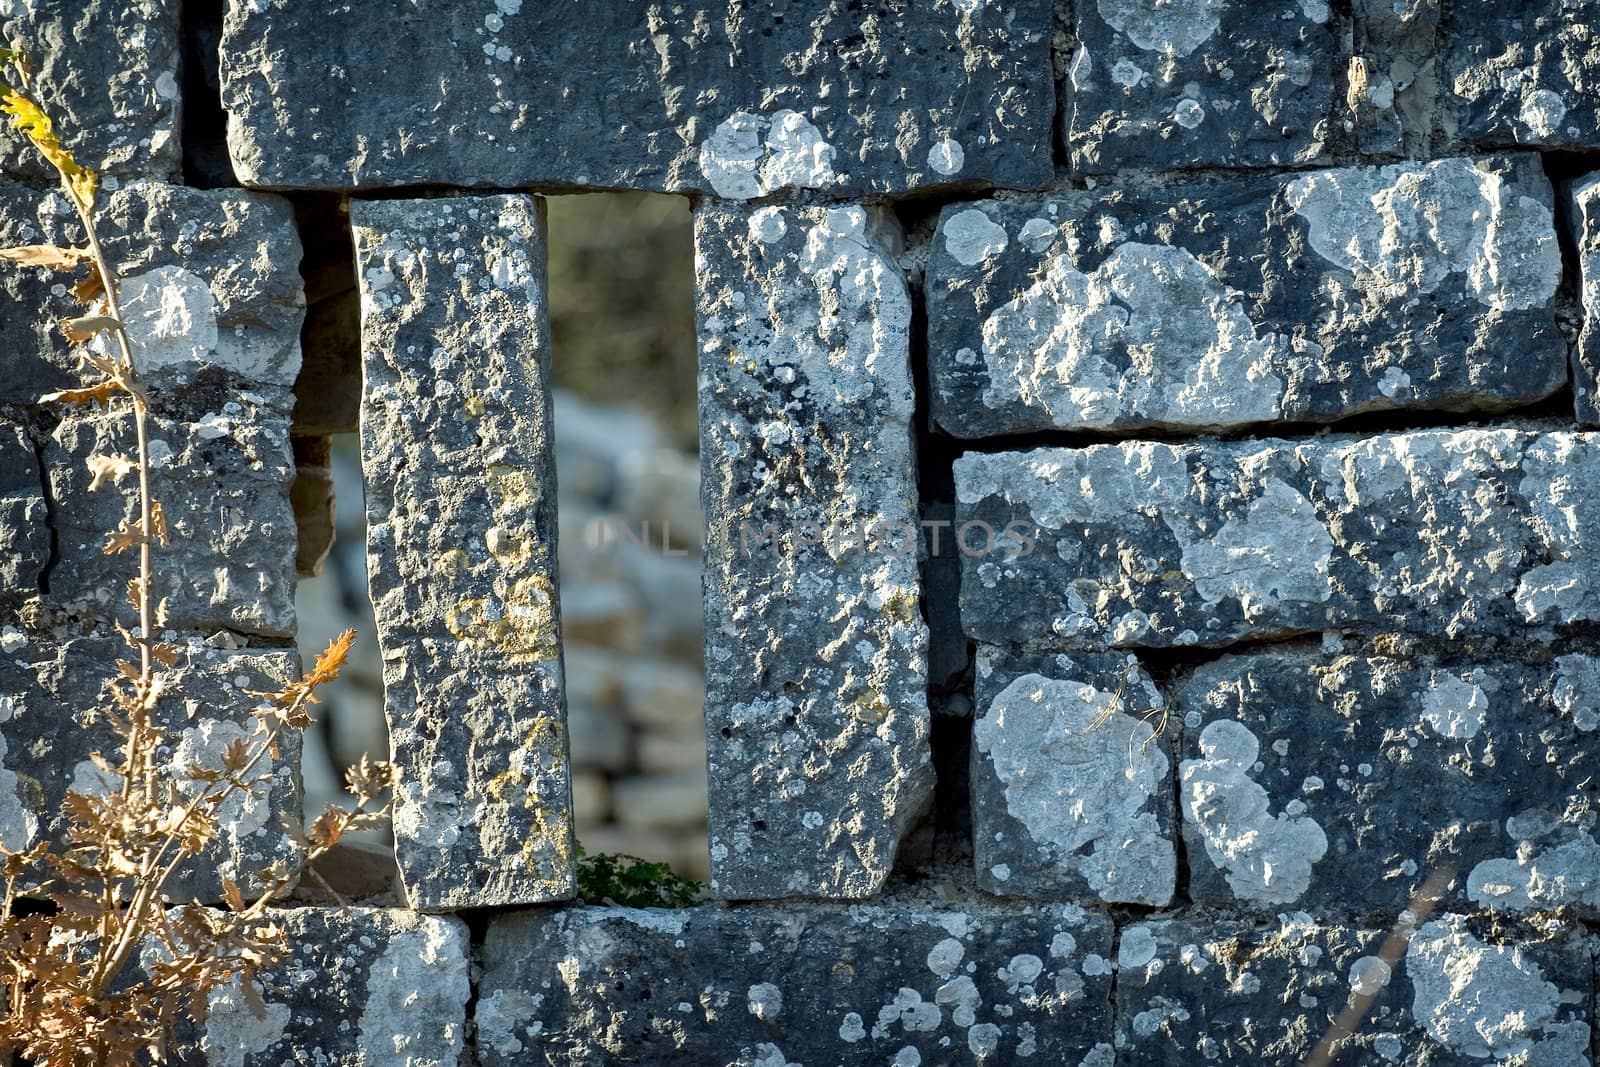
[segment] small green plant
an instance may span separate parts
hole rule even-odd
[[[164,1060],[180,1019],[203,1023],[212,991],[234,982],[255,1013],[262,1014],[255,976],[285,955],[285,933],[267,910],[312,862],[334,847],[346,831],[372,825],[385,813],[394,775],[388,766],[363,763],[349,772],[355,809],[329,808],[302,834],[299,867],[280,864],[255,873],[250,894],[229,878],[221,882],[227,910],[188,905],[168,909],[165,898],[177,873],[219,839],[227,802],[267,788],[283,736],[309,726],[317,689],[337,677],[354,639],[352,630],[335,639],[307,675],[276,692],[256,693],[254,733],[230,743],[217,766],[177,762],[158,715],[170,670],[184,663],[185,649],[155,637],[165,625],[166,599],[158,596],[153,556],[172,536],[166,516],[152,492],[147,430],[150,396],[122,318],[118,275],[95,231],[98,178],[63,147],[43,109],[26,94],[27,67],[18,53],[0,48],[0,109],[55,169],[83,230],[83,247],[32,246],[0,250],[0,260],[77,275],[71,292],[82,313],[60,323],[70,344],[109,339],[105,349],[78,348],[91,377],[83,386],[49,394],[40,401],[128,413],[135,429],[135,454],[90,456],[93,490],[135,480],[138,516],[108,533],[103,552],[113,556],[136,550],[139,570],[128,586],[133,620],[116,626],[132,653],[118,663],[99,714],[119,738],[118,752],[90,755],[107,787],[103,795],[66,794],[67,844],[44,840],[16,853],[0,848],[0,1051],[17,1050],[36,1067],[113,1067]]]
[[[647,861],[633,856],[606,853],[590,855],[579,844],[578,851],[577,882],[580,897],[585,903],[650,908],[677,908],[690,906],[697,902],[703,891],[701,883],[677,875],[667,864]]]

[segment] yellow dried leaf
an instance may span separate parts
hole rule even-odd
[[[0,260],[7,260],[23,266],[38,267],[56,270],[71,270],[91,259],[88,250],[73,247],[62,247],[50,245],[28,245],[0,249]]]
[[[80,165],[62,145],[54,131],[52,121],[36,103],[21,93],[9,88],[0,93],[0,110],[12,116],[12,123],[59,172],[69,190],[85,214],[92,214],[99,177],[91,170]]]
[[[104,555],[115,555],[129,548],[137,546],[146,540],[140,528],[135,524],[130,524],[125,521],[116,530],[106,535],[106,544],[103,550]]]
[[[73,343],[85,342],[98,335],[119,329],[121,325],[119,321],[107,315],[97,314],[62,320],[60,324],[68,340]]]
[[[115,381],[107,380],[82,388],[53,391],[40,397],[40,403],[66,402],[80,407],[94,404],[108,406],[121,390],[121,386]]]
[[[137,464],[127,457],[98,455],[88,457],[87,464],[92,476],[89,486],[90,491],[97,490],[109,482],[114,484],[123,477],[137,470]]]

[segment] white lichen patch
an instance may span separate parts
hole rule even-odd
[[[786,188],[829,188],[839,180],[832,165],[837,152],[816,127],[800,113],[785,109],[769,117],[739,110],[718,125],[699,149],[699,170],[719,197],[737,200],[753,199]]]
[[[1535,826],[1535,838],[1519,840],[1516,856],[1484,860],[1475,865],[1467,879],[1466,894],[1470,901],[1495,911],[1553,910],[1565,906],[1600,907],[1600,845],[1589,832],[1558,823]],[[1513,820],[1508,820],[1508,830],[1524,821],[1538,823],[1542,820]]]
[[[291,1008],[286,1004],[275,1002],[257,985],[255,998],[249,998],[240,987],[240,979],[236,975],[225,984],[211,991],[207,998],[207,1016],[200,1048],[206,1055],[206,1063],[215,1067],[247,1067],[253,1058],[269,1051],[283,1039],[291,1017]],[[251,1000],[266,1009],[259,1017]]]
[[[162,266],[123,279],[121,290],[121,308],[136,363],[147,377],[158,378],[168,373],[190,378],[214,357],[218,346],[218,305],[206,280],[179,266]],[[261,375],[271,368],[264,366],[232,366],[227,369],[248,375]],[[94,344],[101,348],[108,342],[98,337]]]
[[[32,844],[38,832],[38,819],[34,812],[29,809],[20,794],[18,774],[6,767],[7,745],[4,734],[0,732],[0,847],[13,852],[20,852]]]
[[[228,720],[205,719],[183,730],[173,751],[174,776],[179,790],[189,798],[216,787],[189,774],[190,768],[205,772],[223,772],[225,754],[231,745],[242,744],[249,750],[260,738],[252,729]],[[272,778],[256,782],[249,790],[235,790],[216,812],[216,818],[236,841],[264,829],[271,817],[271,798]]]
[[[1287,337],[1258,330],[1243,308],[1243,295],[1223,284],[1205,264],[1183,248],[1126,241],[1089,274],[1078,271],[1064,253],[1051,259],[1036,282],[988,316],[982,326],[983,354],[990,375],[983,399],[992,407],[1020,404],[1045,412],[1060,427],[1108,427],[1127,419],[1188,426],[1227,425],[1278,418],[1285,387],[1280,368],[1293,355]],[[978,262],[981,245],[967,237],[959,262]],[[946,223],[947,248],[957,219],[981,213],[972,208]],[[975,222],[968,232],[984,232]]]
[[[1112,27],[1140,49],[1174,57],[1187,57],[1212,37],[1220,26],[1220,16],[1227,6],[1227,0],[1172,0],[1162,3],[1150,3],[1145,0],[1097,0],[1099,15]]]
[[[1253,619],[1284,602],[1310,604],[1327,602],[1333,593],[1329,568],[1335,543],[1307,497],[1281,479],[1269,479],[1241,514],[1230,517],[1212,537],[1194,537],[1185,530],[1173,528],[1182,549],[1181,566],[1201,597],[1211,603],[1237,598],[1246,619]]]
[[[1412,300],[1435,291],[1452,275],[1465,275],[1465,290],[1485,306],[1498,310],[1518,310],[1549,305],[1561,275],[1560,255],[1550,206],[1510,189],[1501,175],[1475,168],[1468,160],[1451,158],[1426,163],[1326,170],[1298,178],[1286,185],[1287,203],[1306,221],[1311,248],[1325,260],[1349,272],[1371,301],[1382,303]]]
[[[407,915],[406,926],[391,933],[383,950],[367,969],[365,999],[357,1030],[358,1047],[378,1061],[400,1067],[447,1067],[456,1063],[465,1039],[459,1017],[470,993],[464,928],[451,919]]]
[[[1421,719],[1436,736],[1453,739],[1470,739],[1476,737],[1487,720],[1489,705],[1488,697],[1480,683],[1482,673],[1480,669],[1476,678],[1464,678],[1452,673],[1435,671],[1430,681],[1430,687],[1421,697]]]
[[[952,176],[960,172],[964,166],[965,154],[961,145],[953,139],[946,137],[936,142],[929,151],[927,159],[928,166],[937,173],[944,176]]]
[[[945,249],[951,257],[964,266],[974,266],[1000,253],[1007,247],[1008,239],[1005,229],[990,218],[988,214],[977,208],[968,208],[951,216],[941,227]]]
[[[1234,720],[1216,720],[1205,727],[1198,742],[1202,758],[1183,760],[1180,769],[1182,812],[1201,837],[1209,860],[1225,873],[1229,887],[1240,899],[1281,905],[1297,900],[1309,886],[1314,865],[1325,856],[1329,843],[1321,826],[1311,816],[1271,815],[1267,791],[1250,777],[1259,754],[1259,742],[1247,726]]]
[[[1588,733],[1600,728],[1600,659],[1585,654],[1569,654],[1556,658],[1558,671],[1552,692],[1552,698],[1556,708],[1569,717],[1578,730]]]
[[[1078,680],[1053,680],[1034,673],[1019,677],[998,694],[974,727],[975,744],[989,759],[1004,789],[1007,809],[1054,864],[1076,871],[1103,900],[1161,905],[1169,902],[1175,881],[1175,852],[1151,807],[1167,785],[1170,762],[1155,738],[1151,723],[1119,710],[1119,695]]]

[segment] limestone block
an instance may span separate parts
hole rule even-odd
[[[1498,156],[1315,171],[1292,175],[1154,185],[1138,182],[1044,197],[955,204],[945,208],[930,253],[927,291],[933,413],[943,429],[962,437],[1054,430],[1214,429],[1274,421],[1329,421],[1365,412],[1401,409],[1495,410],[1534,402],[1566,384],[1566,343],[1556,324],[1555,297],[1562,271],[1550,184],[1533,156]]]
[[[1443,75],[1441,59],[1444,51],[1441,42],[1442,0],[1355,0],[1352,6],[1354,47],[1344,62],[1344,108],[1341,122],[1352,131],[1356,146],[1366,155],[1405,155],[1426,157],[1436,151],[1437,100]]]
[[[1490,1062],[1577,1065],[1588,1064],[1592,988],[1588,947],[1575,937],[1519,944],[1493,940],[1459,916],[1437,915],[1405,931],[1411,938],[1391,959],[1380,955],[1387,932],[1321,924],[1299,911],[1265,928],[1230,922],[1156,920],[1129,925],[1120,931],[1115,1003],[1118,1059],[1148,1067],[1184,1067],[1209,1062],[1301,1067],[1354,997],[1368,1005],[1350,1037],[1335,1045],[1333,1062],[1463,1067]]]
[[[833,908],[810,906],[644,910],[588,907],[504,915],[492,920],[482,952],[483,974],[475,1013],[479,1055],[485,1067],[548,1061],[574,1064],[920,1064],[1017,1062],[1111,1064],[1111,924],[1105,917],[1067,905],[1009,909],[984,906],[943,910],[904,905]]]
[[[1402,910],[1436,870],[1451,872],[1444,906],[1518,913],[1564,909],[1591,914],[1600,913],[1600,851],[1590,790],[1600,775],[1600,752],[1594,742],[1600,723],[1600,660],[1593,649],[1454,652],[1446,656],[1401,649],[1383,656],[1353,642],[1345,649],[1334,647],[1224,657],[1186,674],[1175,688],[1173,713],[1184,723],[1179,782],[1191,898],[1198,904],[1277,911],[1286,906],[1384,920]]]
[[[1165,701],[1151,678],[1129,654],[1011,654],[985,645],[978,657],[971,770],[974,853],[979,888],[998,895],[1165,906],[1171,901],[1176,878],[1171,746],[1161,732],[1166,721]]]
[[[1063,134],[1075,172],[1109,174],[1130,166],[1158,171],[1197,166],[1258,167],[1317,163],[1326,159],[1335,99],[1332,65],[1339,52],[1339,17],[1324,0],[1277,0],[1253,4],[1189,3],[1153,6],[1140,0],[1100,0],[1072,5],[1076,47],[1061,91]]]
[[[385,0],[362,0],[330,9],[274,0],[229,3],[222,46],[222,94],[234,167],[244,184],[275,187],[372,188],[417,184],[498,187],[548,185],[700,192],[746,200],[783,189],[814,189],[841,197],[970,184],[1033,187],[1049,180],[1054,103],[1050,75],[1051,4],[1045,0],[882,4],[871,12],[786,2],[733,12],[720,0],[697,0],[669,7],[632,4],[525,3],[510,0],[467,11],[451,0],[422,0],[396,19]],[[396,78],[395,58],[404,56],[405,77]]]
[[[919,610],[917,499],[911,428],[913,393],[908,354],[911,306],[904,278],[891,253],[896,234],[887,218],[859,207],[729,207],[705,203],[696,214],[702,485],[708,528],[706,551],[706,714],[711,790],[712,893],[727,899],[803,895],[860,898],[881,888],[901,838],[927,807],[932,789],[926,685],[927,632]]]
[[[1206,646],[1333,628],[1441,635],[1548,635],[1600,618],[1593,552],[1600,536],[1600,503],[1583,489],[1600,465],[1600,439],[1581,433],[1467,429],[1372,436],[1175,444],[1149,442],[962,456],[955,464],[959,518],[976,550],[963,559],[962,618],[968,633],[981,641],[1046,646]]]
[[[1496,146],[1515,145],[1592,150],[1600,138],[1600,49],[1595,46],[1593,28],[1600,19],[1600,4],[1593,0],[1534,0],[1509,7],[1489,0],[1453,1],[1440,96],[1445,128],[1465,143]]]
[[[361,422],[369,529],[369,581],[384,658],[385,706],[393,755],[403,775],[394,818],[397,854],[409,902],[425,911],[570,898],[574,890],[569,774],[557,600],[555,492],[548,397],[549,347],[542,206],[526,196],[356,202],[351,209],[361,290],[365,382]]]
[[[110,178],[108,185],[127,179],[177,180],[181,177],[180,112],[181,1],[177,0],[27,0],[0,7],[0,41],[26,52],[31,70],[30,96],[45,104],[59,135],[78,161]],[[7,122],[0,132],[0,175],[53,186],[59,179],[49,164]]]
[[[1583,310],[1581,330],[1572,361],[1573,383],[1578,421],[1585,426],[1600,426],[1600,177],[1578,183],[1572,190],[1570,197],[1579,268],[1580,296]]]
[[[9,630],[0,645],[0,815],[0,846],[16,852],[46,836],[64,843],[68,826],[62,807],[68,790],[98,796],[120,787],[121,779],[106,775],[89,758],[96,751],[116,761],[120,742],[103,718],[112,706],[105,687],[119,677],[116,660],[136,657],[116,634],[100,634],[58,642]],[[163,674],[167,688],[155,716],[166,732],[165,752],[180,791],[201,788],[181,770],[188,765],[219,770],[224,749],[235,740],[250,740],[256,724],[247,690],[277,691],[299,675],[298,655],[288,650],[268,650],[234,653],[212,650],[195,638],[184,645],[184,662]],[[271,781],[226,802],[221,810],[222,830],[212,849],[184,865],[171,885],[171,900],[221,901],[221,878],[229,877],[248,890],[265,867],[278,861],[293,868],[300,852],[284,825],[300,825],[299,734],[286,734],[277,759],[267,758],[261,768]]]

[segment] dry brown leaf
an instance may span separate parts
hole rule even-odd
[[[96,454],[88,457],[87,466],[93,476],[88,488],[92,491],[97,490],[109,482],[114,485],[123,477],[137,471],[137,463],[128,457]]]
[[[69,319],[64,319],[59,323],[68,340],[73,343],[85,342],[100,334],[120,329],[121,325],[116,319],[106,315],[95,314]]]
[[[69,403],[79,407],[97,404],[109,407],[111,402],[123,389],[117,382],[106,380],[86,387],[53,391],[40,397],[40,403]]]
[[[40,267],[57,270],[70,270],[92,259],[87,249],[46,245],[27,245],[0,249],[0,259],[17,263],[23,266]]]

